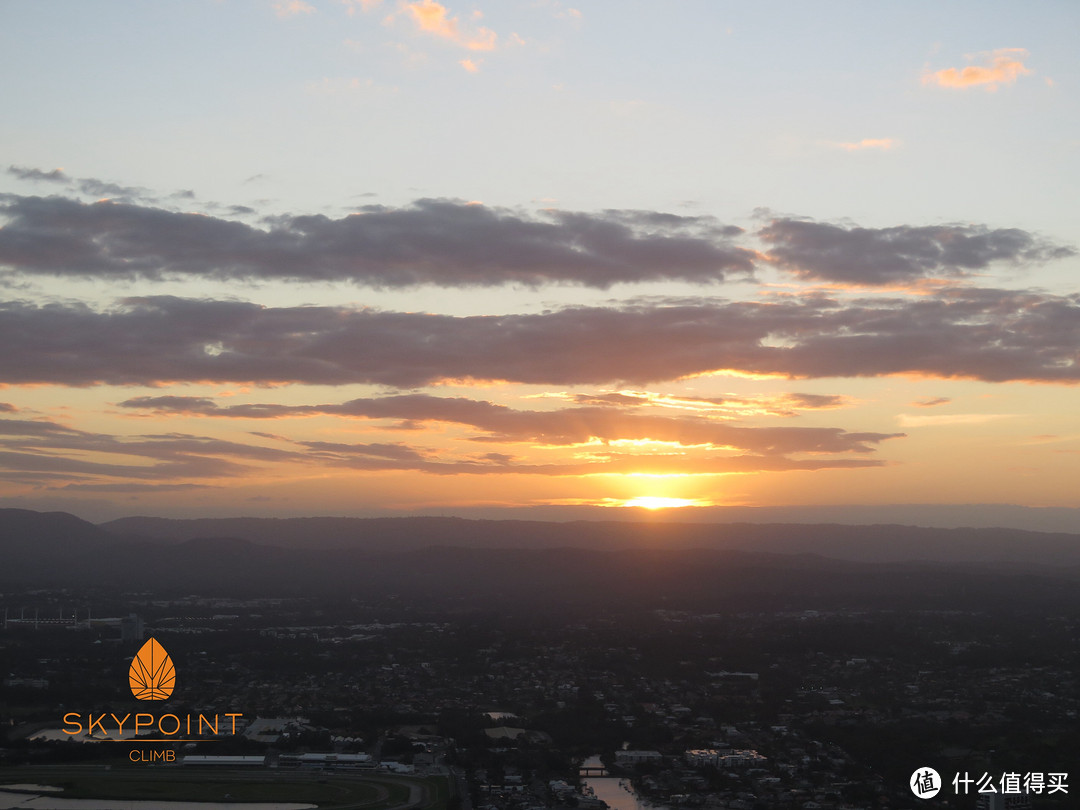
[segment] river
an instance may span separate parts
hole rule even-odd
[[[669,810],[664,807],[648,803],[637,794],[628,778],[611,776],[601,777],[590,776],[582,780],[582,784],[591,789],[595,796],[606,803],[611,810]],[[583,763],[583,767],[604,767],[599,756],[592,756]]]

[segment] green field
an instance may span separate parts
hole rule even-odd
[[[6,784],[28,783],[50,785],[63,788],[63,798],[164,801],[298,802],[315,804],[322,808],[362,808],[366,810],[384,810],[409,803],[412,786],[419,787],[421,793],[417,806],[426,810],[443,810],[446,805],[446,779],[410,779],[385,775],[373,776],[344,776],[321,772],[283,772],[263,769],[227,772],[172,768],[136,772],[132,769],[101,770],[100,769],[52,768],[17,768],[0,770],[0,789]]]
[[[296,779],[269,779],[265,781],[245,781],[197,776],[162,778],[120,779],[110,776],[101,775],[82,777],[62,782],[64,798],[95,798],[125,800],[230,801],[245,802],[268,801],[307,802],[329,807],[345,804],[362,804],[374,807],[382,796],[374,785],[362,782]],[[408,795],[407,789],[402,789],[404,800]]]

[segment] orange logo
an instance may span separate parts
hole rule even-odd
[[[129,671],[129,684],[135,698],[141,700],[165,700],[172,694],[175,684],[175,670],[171,659],[163,647],[154,638],[150,638],[137,653],[131,664]]]

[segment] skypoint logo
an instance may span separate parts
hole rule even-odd
[[[175,668],[169,655],[155,638],[150,638],[133,659],[129,671],[129,682],[132,693],[136,699],[157,701],[168,699],[172,693],[175,685]]]
[[[120,714],[116,712],[87,713],[69,712],[63,716],[63,733],[74,736],[84,734],[94,740],[163,743],[195,741],[192,737],[229,735],[236,735],[237,720],[244,716],[240,713],[178,715],[172,712],[159,715],[146,712]],[[150,638],[135,655],[128,670],[128,685],[133,696],[139,701],[165,701],[173,694],[176,682],[176,670],[170,655],[156,639]]]

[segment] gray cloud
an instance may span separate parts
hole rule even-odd
[[[321,215],[275,217],[265,231],[242,222],[122,202],[85,203],[65,197],[5,196],[0,212],[8,221],[0,232],[0,264],[24,273],[111,278],[155,278],[189,275],[225,280],[247,279],[340,280],[389,288],[431,284],[449,287],[566,282],[605,289],[615,283],[666,280],[711,282],[723,280],[727,274],[752,272],[754,254],[729,242],[742,231],[704,216],[685,216],[643,211],[605,211],[593,214],[548,211],[535,215],[448,200],[422,199],[407,207],[364,206],[359,213],[334,219]],[[81,180],[83,191],[132,197],[140,190]]]
[[[763,256],[734,242],[744,231],[711,218],[640,210],[607,210],[591,213],[548,210],[535,214],[447,199],[421,199],[406,207],[367,205],[347,216],[294,215],[265,218],[263,229],[236,219],[179,212],[155,206],[147,189],[12,166],[8,172],[24,178],[65,183],[84,194],[114,198],[89,204],[73,198],[2,195],[0,213],[7,221],[0,233],[0,266],[28,274],[124,279],[196,276],[220,280],[346,281],[383,288],[401,288],[427,284],[450,287],[570,283],[604,289],[619,283],[674,280],[702,283],[723,281],[732,274],[750,274]],[[963,277],[1002,262],[1015,265],[1042,262],[1074,255],[1076,251],[1020,229],[971,224],[861,228],[782,217],[774,219],[756,234],[769,248],[764,259],[804,279],[858,285],[904,284],[926,278]],[[248,206],[210,206],[230,217],[248,217],[256,212]]]
[[[29,167],[21,167],[10,164],[6,172],[21,180],[37,182],[53,182],[66,184],[69,180],[68,176],[59,168],[47,171]]]
[[[910,404],[920,407],[934,407],[950,403],[952,398],[944,397],[937,397],[934,398],[916,401]]]
[[[190,480],[240,480],[257,469],[261,462],[349,469],[361,471],[413,471],[441,475],[506,473],[557,476],[623,472],[731,472],[800,470],[881,466],[882,461],[864,458],[788,458],[782,450],[835,447],[863,452],[863,446],[889,437],[879,434],[846,434],[842,431],[808,431],[805,439],[789,434],[779,442],[773,439],[753,443],[765,450],[734,455],[638,454],[617,453],[601,448],[586,457],[569,463],[521,464],[505,453],[487,453],[471,458],[440,457],[433,451],[420,450],[396,443],[352,443],[293,440],[267,433],[252,434],[261,439],[287,444],[291,449],[177,433],[121,437],[73,429],[48,420],[0,419],[0,479],[39,487],[90,492],[146,492],[190,489],[201,485]]]
[[[873,445],[904,434],[852,433],[836,428],[770,427],[743,427],[694,415],[675,416],[629,413],[617,407],[579,407],[547,411],[519,410],[485,401],[414,394],[398,396],[355,399],[344,403],[312,406],[244,405],[220,407],[210,399],[169,396],[133,398],[119,404],[123,407],[153,410],[158,413],[180,413],[230,417],[271,418],[325,414],[372,419],[398,419],[411,426],[417,423],[436,422],[462,424],[485,432],[476,441],[562,446],[596,441],[647,440],[676,443],[685,446],[709,445],[766,455],[784,455],[794,453],[872,453]],[[400,457],[400,445],[389,445],[394,457]]]
[[[984,270],[994,262],[1035,263],[1074,255],[1076,251],[1071,247],[1055,245],[1021,229],[991,229],[984,225],[900,226],[879,229],[850,227],[787,218],[774,220],[758,232],[758,237],[769,244],[769,260],[805,279],[860,285],[902,284],[925,278],[961,276],[971,272]]]
[[[32,474],[49,474],[69,480],[81,478],[120,478],[153,481],[166,481],[185,478],[220,478],[243,474],[251,469],[249,462],[270,462],[302,459],[302,455],[290,450],[177,433],[121,437],[75,429],[47,420],[13,419],[0,419],[0,469]],[[88,460],[82,456],[93,455],[104,460]],[[131,458],[142,459],[144,463],[131,463]]]
[[[57,183],[76,189],[83,194],[100,197],[118,198],[127,202],[152,199],[148,190],[143,188],[124,186],[94,178],[72,178],[59,168],[49,171],[28,167],[10,165],[6,172],[24,181]],[[15,195],[3,195],[8,202],[26,199]],[[194,192],[186,191],[171,196],[181,196],[194,199]]]
[[[784,399],[795,407],[811,410],[843,407],[850,400],[844,395],[828,395],[801,393],[792,393],[785,395]]]
[[[148,197],[148,190],[137,187],[123,186],[93,178],[82,178],[77,180],[76,184],[80,192],[87,195],[99,197],[116,198],[126,201],[132,201]]]
[[[568,396],[575,404],[625,407],[629,408],[647,406],[695,411],[705,411],[733,417],[743,415],[795,416],[800,410],[830,409],[842,407],[850,403],[850,399],[842,395],[825,395],[793,393],[747,397],[731,396],[715,397],[669,396],[640,392],[619,391],[599,393],[575,394]]]
[[[155,494],[165,492],[179,492],[217,488],[209,485],[188,483],[170,484],[116,483],[89,484],[81,483],[71,483],[55,488],[67,491],[72,491],[102,493],[114,493]]]
[[[665,306],[658,304],[569,308],[541,314],[464,317],[329,307],[261,307],[250,303],[157,297],[130,299],[104,313],[79,305],[0,303],[0,380],[7,383],[110,384],[155,384],[171,381],[346,384],[369,383],[411,389],[450,379],[496,380],[547,385],[644,384],[726,369],[799,378],[920,374],[1000,382],[1014,380],[1072,383],[1080,381],[1080,296],[959,288],[919,298],[876,298],[843,302],[819,295],[746,302],[706,301]]]

